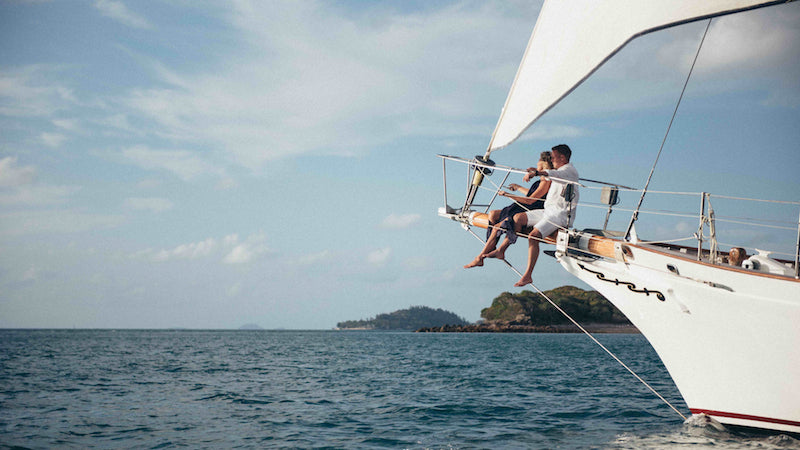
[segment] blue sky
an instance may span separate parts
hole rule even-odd
[[[0,327],[142,327],[234,328],[250,322],[266,328],[330,328],[342,320],[365,318],[413,305],[444,308],[474,321],[499,293],[512,290],[517,277],[500,263],[490,262],[482,269],[462,270],[482,245],[457,225],[435,215],[442,202],[441,153],[469,157],[484,152],[535,21],[541,2],[289,2],[117,1],[74,2],[0,1]],[[800,133],[800,4],[789,4],[715,20],[651,188],[797,201]],[[641,187],[645,181],[705,24],[691,24],[641,38],[627,47],[515,143],[492,156],[498,163],[527,168],[541,151],[561,142],[570,143],[581,176]],[[579,283],[543,256],[533,280],[541,289]],[[691,235],[697,223],[679,218],[673,224],[657,220],[639,234],[660,238]],[[794,246],[794,232],[757,235],[777,246]],[[576,227],[597,227],[603,210],[580,213]],[[525,245],[517,245],[508,255],[512,263],[524,268]],[[734,242],[761,246],[748,232],[731,230]],[[781,220],[797,221],[797,207],[783,207],[773,214]],[[614,212],[611,226],[624,228],[626,213]],[[447,185],[452,197],[462,195],[460,180]]]

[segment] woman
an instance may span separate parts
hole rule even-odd
[[[513,217],[518,213],[536,209],[542,209],[551,181],[540,178],[526,191],[524,187],[513,183],[507,187],[513,193],[499,192],[501,196],[509,197],[515,202],[500,210],[493,210],[488,213],[489,226],[487,230],[487,241],[480,254],[471,262],[463,267],[470,268],[484,265],[483,261],[489,253],[493,251],[502,233],[508,232],[510,238],[514,230]],[[540,154],[540,159],[537,164],[537,170],[554,169],[551,152],[545,151]],[[514,195],[513,192],[525,193],[525,196]]]

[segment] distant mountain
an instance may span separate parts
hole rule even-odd
[[[337,328],[342,329],[398,330],[407,330],[411,331],[429,327],[440,327],[446,325],[466,325],[470,323],[453,313],[440,309],[435,309],[424,306],[413,306],[409,308],[396,311],[391,313],[379,314],[375,318],[366,320],[351,320],[337,323]]]
[[[241,326],[237,329],[242,330],[263,330],[263,328],[256,324],[246,324]]]

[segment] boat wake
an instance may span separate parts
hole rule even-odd
[[[694,414],[683,423],[689,427],[700,428],[710,428],[714,429],[718,431],[726,431],[726,429],[721,423],[709,416],[705,414]]]
[[[624,433],[608,444],[606,448],[619,449],[652,449],[702,447],[712,447],[726,449],[775,449],[800,448],[800,439],[784,434],[765,435],[764,433],[743,431],[729,428],[710,417],[704,414],[690,416],[684,423],[684,427],[668,433],[656,433],[645,435],[638,435],[631,433]]]

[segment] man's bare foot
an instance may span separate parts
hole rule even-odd
[[[491,258],[504,259],[504,251],[499,250],[501,249],[497,249],[485,254],[485,257]]]
[[[524,276],[524,277],[520,279],[517,283],[514,284],[515,287],[522,287],[532,283],[532,280],[530,276]]]
[[[473,261],[468,264],[463,266],[466,269],[476,267],[483,266],[483,262],[484,256],[480,255],[473,260]]]

